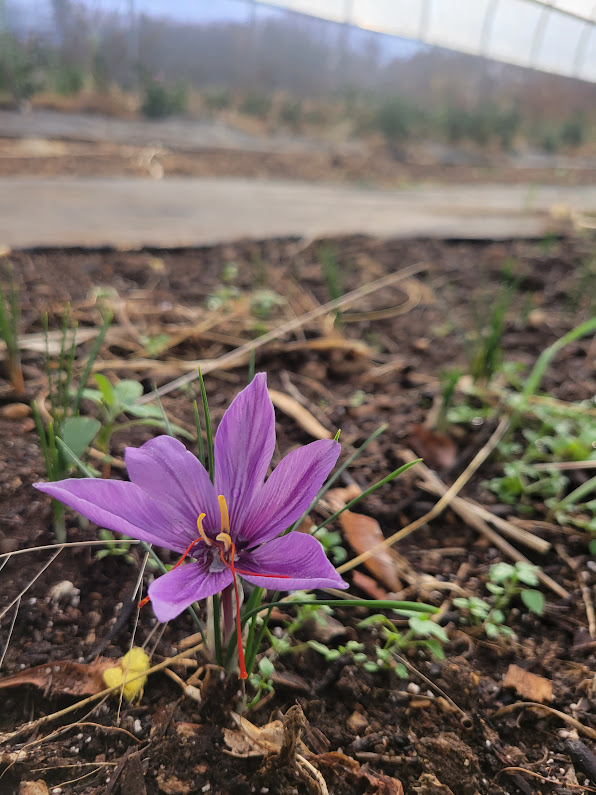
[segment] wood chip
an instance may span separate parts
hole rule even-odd
[[[521,697],[529,700],[541,703],[552,702],[553,698],[553,688],[552,681],[523,669],[515,664],[511,664],[508,669],[503,682],[503,686],[514,689],[517,694]]]
[[[275,407],[296,421],[301,428],[316,439],[329,439],[333,438],[333,433],[325,428],[309,411],[296,400],[285,393],[276,390],[268,389],[269,395]]]

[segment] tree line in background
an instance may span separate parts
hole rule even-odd
[[[52,0],[53,22],[51,29],[23,35],[14,30],[6,6],[0,24],[0,101],[22,103],[42,92],[74,97],[82,92],[136,96],[138,108],[148,117],[157,118],[180,113],[209,116],[234,112],[261,119],[270,130],[285,128],[295,132],[314,132],[337,125],[348,135],[381,134],[397,153],[409,139],[432,138],[452,143],[467,142],[509,150],[520,140],[548,151],[579,146],[590,136],[596,104],[596,85],[420,45],[404,44],[403,54],[388,37],[290,13],[254,15],[251,23],[227,22],[189,25],[142,15],[131,17],[96,12],[71,0]]]

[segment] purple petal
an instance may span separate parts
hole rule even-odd
[[[259,372],[250,385],[238,394],[224,415],[215,438],[215,485],[218,494],[223,494],[227,501],[233,537],[250,505],[256,491],[261,488],[274,451],[275,443],[275,423],[273,406],[267,392],[266,375]]]
[[[154,612],[159,621],[165,622],[175,618],[185,609],[194,602],[205,598],[219,592],[232,582],[232,575],[230,570],[226,568],[217,572],[209,572],[209,562],[204,563],[195,561],[171,570],[166,574],[155,580],[149,587],[148,592]]]
[[[238,569],[252,574],[241,574],[249,582],[264,588],[284,591],[330,587],[344,589],[349,587],[337,572],[327,558],[319,541],[312,536],[297,532],[292,532],[286,535],[269,542],[255,549],[238,556],[237,564]],[[259,577],[259,573],[270,575],[283,575],[283,578],[267,577]]]
[[[196,522],[200,513],[206,513],[205,528],[219,532],[220,517],[216,493],[207,472],[195,456],[179,441],[169,436],[162,435],[147,442],[139,448],[126,448],[125,455],[126,464],[131,481],[137,485],[156,500],[167,505],[172,506],[185,516],[190,527],[196,527]]]
[[[182,553],[197,536],[196,525],[189,524],[183,514],[172,506],[158,503],[137,485],[129,482],[91,478],[80,478],[47,483],[35,483],[34,487],[69,506],[101,527],[128,535],[139,540],[158,545]]]
[[[264,542],[274,538],[296,521],[309,506],[335,464],[341,450],[339,443],[329,440],[320,440],[307,445],[288,454],[273,471],[262,489],[256,496],[246,515],[242,518],[238,534],[245,547],[247,542],[255,544]]]

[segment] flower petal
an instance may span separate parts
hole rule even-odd
[[[186,517],[190,527],[196,526],[196,521],[200,513],[206,513],[205,528],[219,533],[220,517],[216,493],[207,472],[196,457],[179,441],[167,435],[162,435],[147,442],[139,448],[125,448],[125,459],[130,479],[157,501],[176,508]]]
[[[183,514],[170,505],[158,503],[137,485],[129,482],[91,478],[80,478],[54,482],[33,484],[37,489],[64,503],[100,526],[130,536],[139,540],[158,545],[182,553],[197,536],[196,525],[188,524]]]
[[[171,570],[166,574],[161,576],[151,583],[148,592],[155,614],[159,621],[166,622],[176,617],[185,609],[194,602],[203,599],[220,591],[232,582],[232,575],[230,570],[226,568],[217,572],[209,572],[209,561],[203,562],[191,562]]]
[[[344,589],[350,587],[336,571],[328,559],[319,541],[312,536],[297,532],[293,532],[271,541],[238,557],[237,568],[252,574],[241,574],[249,582],[264,588],[284,591],[330,587]],[[274,577],[260,577],[259,574],[284,575],[278,579]]]
[[[224,415],[218,429],[215,439],[215,485],[217,492],[226,498],[233,538],[255,495],[262,485],[274,451],[275,443],[275,422],[273,406],[267,392],[266,375],[259,372],[248,387],[237,395]]]
[[[341,448],[338,442],[330,440],[319,440],[289,453],[272,472],[261,491],[257,494],[247,513],[242,519],[237,535],[244,545],[262,543],[274,538],[296,521],[308,507],[336,463]]]

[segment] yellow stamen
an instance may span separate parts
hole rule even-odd
[[[224,551],[227,553],[233,545],[231,537],[228,533],[220,532],[216,538],[216,540],[222,542],[224,545]]]
[[[230,524],[228,510],[226,500],[223,495],[218,495],[218,501],[220,510],[221,520],[221,530],[229,536],[230,532]]]
[[[203,528],[203,521],[206,516],[206,513],[201,513],[197,520],[197,524],[198,532],[200,537],[209,547],[213,544],[212,540],[208,538]]]

